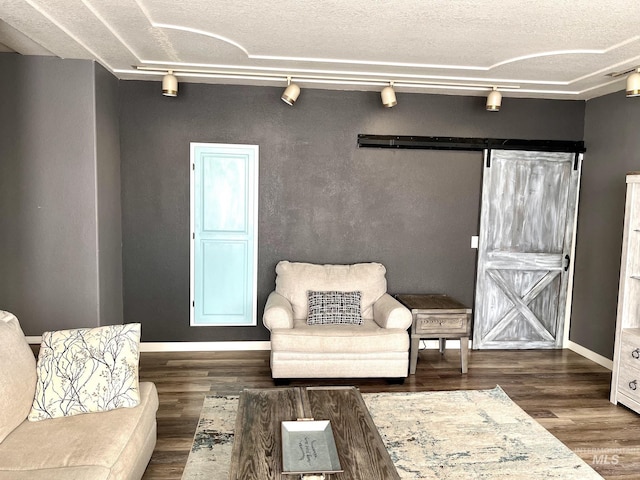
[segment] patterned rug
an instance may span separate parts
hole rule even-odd
[[[499,386],[491,390],[362,394],[399,474],[402,479],[540,479],[585,480],[602,478],[595,471],[513,402]],[[238,400],[237,396],[210,396],[205,398],[193,445],[183,475],[182,480],[212,479],[223,480],[227,478],[233,439],[233,431]]]

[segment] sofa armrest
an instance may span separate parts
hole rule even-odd
[[[409,309],[408,309],[393,297],[387,293],[386,293],[376,301],[373,306],[374,318],[375,322],[382,328],[387,328],[408,329],[412,323],[412,315]]]
[[[291,303],[284,297],[274,291],[269,296],[266,303],[263,318],[263,323],[265,327],[271,331],[276,328],[293,328],[293,311]]]

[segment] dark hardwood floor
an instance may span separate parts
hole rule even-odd
[[[569,350],[525,351],[470,351],[469,373],[460,374],[459,352],[451,349],[442,357],[437,350],[424,350],[420,353],[416,375],[408,377],[403,385],[390,384],[380,379],[320,380],[295,380],[291,385],[356,385],[362,392],[455,390],[462,389],[490,389],[499,384],[515,402],[607,479],[640,479],[640,416],[622,406],[609,404],[610,371]],[[244,388],[264,388],[273,386],[269,366],[269,351],[245,352],[141,353],[141,381],[153,381],[159,390],[160,405],[158,413],[158,441],[144,480],[180,479],[188,456],[204,396],[214,394],[237,394]]]

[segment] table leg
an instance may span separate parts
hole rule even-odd
[[[410,353],[410,367],[409,374],[415,374],[420,343],[420,337],[413,338],[412,336],[411,340]]]
[[[446,338],[439,338],[439,350],[440,354],[444,354],[446,349]]]
[[[460,337],[460,345],[461,365],[462,373],[467,373],[468,369],[468,353],[469,337]]]

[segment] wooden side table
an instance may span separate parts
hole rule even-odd
[[[471,327],[471,316],[472,310],[456,300],[446,295],[436,294],[425,294],[407,295],[396,295],[397,300],[411,310],[413,317],[411,332],[410,359],[410,374],[415,374],[420,342],[420,339],[439,338],[440,353],[444,353],[446,346],[446,339],[460,339],[461,369],[463,374],[468,372],[468,345]]]

